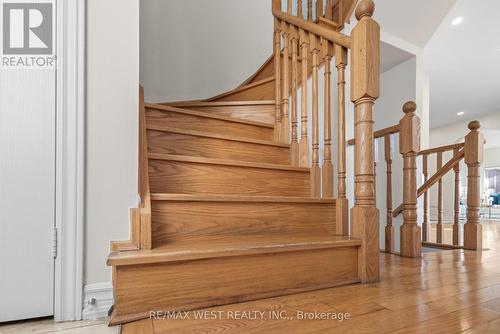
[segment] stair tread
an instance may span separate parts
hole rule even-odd
[[[179,106],[190,107],[213,106],[244,106],[267,105],[274,105],[276,100],[253,100],[251,101],[186,101],[188,102],[161,103],[162,105]]]
[[[108,257],[107,264],[115,266],[118,265],[132,265],[171,262],[195,260],[258,254],[277,253],[294,251],[346,247],[356,247],[361,245],[361,241],[353,238],[342,236],[308,237],[286,237],[280,236],[274,237],[268,236],[264,237],[261,236],[257,237],[249,237],[231,238],[229,241],[223,238],[215,240],[203,241],[197,242],[195,246],[192,242],[186,243],[176,243],[164,245],[155,249],[134,251],[112,252]]]
[[[305,172],[309,173],[310,169],[306,167],[298,167],[276,164],[250,162],[234,160],[211,158],[198,157],[175,155],[159,153],[149,153],[147,158],[154,160],[167,160],[172,161],[187,162],[208,164],[229,166],[244,167],[255,168],[268,169],[283,170],[301,172]]]
[[[301,203],[324,204],[336,204],[336,199],[304,197],[284,196],[237,195],[215,194],[183,194],[161,193],[151,193],[151,200],[160,201],[169,201],[214,202],[240,202],[269,203]]]
[[[242,142],[247,143],[259,144],[263,145],[281,147],[286,148],[290,148],[289,144],[278,143],[273,141],[259,140],[260,139],[243,138],[227,135],[215,134],[207,132],[194,130],[181,129],[174,127],[165,126],[159,125],[147,125],[147,130],[152,130],[164,132],[170,132],[182,134],[186,134],[195,136],[211,138]]]
[[[195,116],[216,119],[231,122],[270,128],[274,129],[274,124],[265,123],[261,122],[246,120],[228,116],[216,115],[207,112],[191,110],[192,109],[187,109],[166,105],[147,103],[145,105],[146,108],[153,109],[161,111],[167,111],[185,114]]]

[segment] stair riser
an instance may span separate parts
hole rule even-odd
[[[236,194],[282,196],[301,196],[305,197],[310,195],[310,176],[309,172],[296,171],[234,166],[163,160],[149,160],[149,166],[150,186],[153,193],[205,194]]]
[[[216,115],[233,117],[235,118],[259,122],[271,124],[274,124],[275,116],[275,105],[250,105],[248,106],[194,106],[190,107],[188,106],[183,108],[205,112]]]
[[[264,238],[268,236],[273,237],[279,236],[288,237],[323,237],[336,234],[335,223],[335,204],[299,203],[269,203],[225,202],[152,201],[152,228],[154,247],[180,242],[185,243],[221,239],[231,242],[231,237],[235,238],[260,236]]]
[[[273,130],[272,128],[249,124],[245,124],[218,119],[209,118],[200,116],[185,114],[169,111],[162,111],[150,109],[147,109],[147,125],[167,126],[182,129],[200,131],[221,135],[234,136],[238,138],[247,138],[273,141]]]
[[[168,132],[148,130],[148,140],[149,152],[198,157],[225,159],[264,163],[282,164],[287,165],[290,161],[290,152],[289,148],[220,139]]]
[[[357,267],[358,247],[345,247],[271,254],[208,259],[149,265],[117,266],[115,273],[115,292],[114,323],[149,316],[149,311],[174,311],[189,310],[252,300],[353,283],[358,280]]]

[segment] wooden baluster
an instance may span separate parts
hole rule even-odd
[[[292,0],[287,0],[287,13],[291,15],[292,15]]]
[[[304,30],[300,30],[299,36],[300,34],[301,52],[302,57],[301,62],[302,62],[301,91],[301,138],[300,142],[299,147],[300,166],[305,167],[309,167],[309,159],[310,155],[308,135],[308,115],[307,92],[308,70],[309,46],[309,38],[308,34]]]
[[[331,67],[330,44],[328,40],[323,39],[321,40],[322,52],[325,62],[324,85],[324,159],[322,169],[322,196],[326,198],[333,198],[334,192],[334,182],[333,177],[334,175],[332,159],[332,131],[331,100]]]
[[[281,82],[280,76],[281,66],[281,39],[280,24],[279,20],[275,19],[274,46],[274,60],[275,82],[275,117],[274,140],[279,143],[281,136],[281,102],[280,98]]]
[[[341,25],[343,25],[344,22],[343,17],[343,0],[338,0],[338,23]]]
[[[338,92],[337,139],[337,171],[338,183],[336,206],[336,218],[337,235],[349,235],[349,222],[348,211],[349,205],[346,196],[346,143],[345,120],[345,69],[348,62],[347,53],[347,49],[339,45],[335,45],[335,58],[338,77]]]
[[[454,181],[454,213],[453,234],[453,245],[459,245],[459,230],[460,208],[460,163],[457,163],[454,167],[454,173],[455,177]],[[454,156],[457,156],[460,150],[460,149],[456,148],[453,152],[454,152]]]
[[[297,15],[298,17],[303,19],[304,18],[303,14],[303,10],[302,6],[303,8],[302,0],[298,0],[297,9]]]
[[[480,126],[480,121],[473,121],[468,124],[468,127],[471,131],[465,136],[465,162],[468,168],[467,187],[467,212],[466,214],[467,220],[464,226],[464,248],[471,250],[482,250],[482,226],[480,223],[480,207],[481,203],[480,180],[480,168],[483,161],[484,139],[482,134],[479,130]]]
[[[312,11],[312,0],[308,0],[308,8],[307,19],[308,21],[312,21],[313,20]]]
[[[419,117],[415,115],[417,105],[411,101],[404,104],[403,109],[405,115],[399,124],[400,128],[400,152],[403,156],[404,161],[403,174],[403,205],[404,209],[403,214],[404,222],[400,230],[400,246],[401,256],[412,257],[421,257],[421,229],[417,222],[417,191],[416,160],[417,154],[420,150],[420,121]]]
[[[422,241],[427,242],[428,240],[429,233],[430,229],[429,220],[429,192],[425,190],[424,197],[423,219],[422,230]],[[423,166],[424,184],[428,179],[428,154],[424,154],[423,157]]]
[[[375,205],[374,174],[373,104],[379,95],[380,69],[380,27],[372,18],[375,6],[372,0],[362,0],[356,10],[357,24],[352,31],[351,40],[351,99],[355,106],[355,205],[351,212],[352,236],[361,240],[362,244],[359,249],[358,260],[358,274],[362,282],[366,283],[379,281],[379,212]]]
[[[318,17],[323,17],[323,0],[316,0],[316,19],[320,18]]]
[[[442,243],[443,241],[443,211],[442,188],[442,178],[440,178],[438,182],[438,194],[437,217],[436,243]],[[438,151],[437,155],[437,159],[436,170],[438,170],[442,167],[443,161],[443,153]]]
[[[325,8],[325,18],[329,20],[333,20],[333,0],[327,0]]]
[[[392,147],[391,134],[384,135],[384,154],[386,165],[386,216],[385,239],[385,250],[388,254],[392,252],[393,236],[392,213]]]
[[[299,166],[299,155],[298,132],[298,114],[297,91],[297,83],[298,61],[298,31],[296,28],[292,28],[291,42],[292,46],[292,118],[291,149],[291,159],[290,159],[292,166]]]
[[[311,197],[321,197],[321,170],[319,164],[319,135],[318,112],[318,80],[319,58],[320,49],[318,37],[310,33],[309,37],[312,50],[312,155],[311,178]]]
[[[290,73],[289,68],[290,61],[289,54],[289,37],[290,37],[288,24],[283,23],[282,27],[284,44],[283,51],[283,67],[282,84],[283,88],[281,94],[282,98],[281,109],[281,142],[288,144],[290,143],[290,127],[289,104],[290,91],[289,86],[290,79],[289,77]]]
[[[378,153],[378,145],[377,138],[374,138],[374,164],[373,162],[374,168],[374,180],[373,184],[374,188],[374,201],[376,207],[377,205],[377,176],[376,178],[377,173],[376,170],[377,172]]]

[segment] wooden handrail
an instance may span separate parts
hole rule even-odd
[[[381,138],[386,136],[387,135],[397,133],[399,132],[399,124],[398,124],[378,130],[374,132],[374,138]],[[355,144],[355,139],[353,138],[348,141],[348,145],[351,146]]]
[[[460,149],[464,147],[465,143],[461,142],[463,143],[460,143],[448,145],[422,150],[417,154],[419,155],[423,155],[436,153],[450,151],[457,149]]]
[[[464,149],[462,149],[450,160],[443,166],[432,176],[418,189],[417,193],[417,197],[419,197],[426,192],[458,163],[464,158]],[[397,217],[403,210],[403,205],[399,205],[393,212],[393,217]]]
[[[326,39],[336,44],[349,48],[351,47],[351,38],[348,36],[333,30],[328,29],[317,24],[294,16],[281,11],[274,6],[273,7],[273,14],[275,18],[297,27],[315,35]]]

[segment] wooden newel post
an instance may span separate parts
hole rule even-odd
[[[421,229],[417,222],[417,189],[416,160],[417,154],[420,150],[420,130],[421,122],[419,117],[415,115],[417,105],[411,101],[404,104],[403,109],[405,115],[399,123],[400,129],[400,152],[403,156],[404,161],[403,174],[403,214],[404,222],[400,229],[400,248],[401,256],[412,257],[421,257]]]
[[[358,255],[358,269],[361,281],[366,283],[379,281],[379,212],[375,205],[374,166],[373,104],[379,96],[380,66],[380,26],[371,18],[374,12],[375,6],[372,0],[362,0],[358,6],[355,13],[358,22],[352,32],[351,65],[351,100],[355,106],[355,205],[351,210],[352,237],[361,239],[362,243]]]
[[[480,126],[479,121],[471,121],[467,127],[471,130],[465,138],[465,162],[468,168],[467,185],[467,204],[466,223],[464,226],[464,248],[471,250],[482,250],[482,226],[480,223],[480,202],[481,198],[480,187],[480,167],[483,160],[484,139],[479,130]]]

